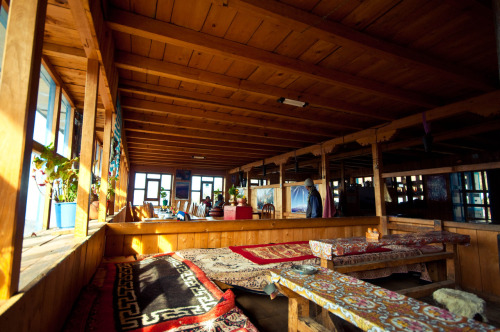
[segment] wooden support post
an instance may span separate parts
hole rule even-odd
[[[247,179],[246,184],[245,190],[247,198],[247,201],[250,205],[251,203],[251,196],[252,194],[250,188],[250,182],[252,169],[249,169],[247,173],[246,174]]]
[[[495,29],[496,37],[497,55],[497,59],[499,75],[500,78],[500,0],[493,0],[492,3],[495,19]]]
[[[283,219],[287,218],[285,217],[286,207],[286,187],[284,186],[285,182],[285,163],[280,163],[279,165],[280,179],[281,199],[281,218]]]
[[[322,150],[321,153],[321,168],[322,172],[321,177],[322,177],[323,197],[323,207],[325,207],[326,201],[326,195],[328,195],[329,184],[330,180],[329,161],[328,154],[326,153]],[[333,199],[330,204],[334,204]]]
[[[101,171],[101,181],[99,197],[99,205],[98,222],[106,222],[107,204],[107,198],[108,186],[110,155],[111,144],[112,120],[112,111],[109,109],[105,109],[105,121],[103,139],[103,153]]]
[[[457,244],[446,243],[445,246],[447,252],[453,252],[453,258],[449,259],[446,260],[447,281],[454,281],[456,287],[459,287],[461,282],[460,267],[459,259],[458,255]]]
[[[115,212],[115,206],[116,186],[116,169],[114,169],[112,173],[112,178],[110,182],[110,185],[113,190],[114,193],[110,194],[108,212],[109,215],[113,215]]]
[[[52,116],[51,133],[48,141],[53,143],[55,151],[57,151],[58,137],[59,126],[60,118],[60,110],[62,94],[62,90],[61,86],[57,86],[55,92],[54,104],[52,108]],[[47,184],[45,190],[44,210],[42,220],[42,229],[47,230],[50,225],[50,215],[52,199],[52,184]]]
[[[86,237],[88,234],[88,218],[93,157],[94,155],[95,127],[97,107],[99,72],[99,61],[92,59],[87,59],[87,73],[85,91],[81,147],[78,190],[77,197],[77,206],[75,226],[75,237]]]
[[[47,0],[17,0],[11,2],[5,40],[4,55],[0,87],[0,147],[2,152],[0,166],[0,196],[2,200],[0,207],[0,213],[2,217],[0,221],[0,300],[8,299],[18,291],[27,196],[31,156],[33,144],[33,132],[36,109],[38,88]]]
[[[382,154],[379,144],[376,142],[372,144],[373,171],[373,182],[375,193],[376,215],[379,216],[385,216],[386,212],[384,194],[384,180],[381,176],[383,167]]]

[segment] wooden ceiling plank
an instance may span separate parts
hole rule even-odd
[[[244,143],[251,144],[255,143],[264,145],[279,146],[291,148],[303,147],[304,143],[295,141],[280,139],[257,137],[253,137],[245,135],[235,134],[230,134],[222,132],[217,132],[207,131],[200,129],[190,129],[174,127],[169,127],[168,130],[168,135],[196,138],[202,137],[210,139],[215,139],[223,141]],[[160,133],[165,133],[167,129],[165,126],[137,123],[127,121],[126,128],[131,131],[136,131],[155,134]]]
[[[201,147],[207,146],[212,147],[225,147],[228,149],[240,149],[243,151],[251,150],[258,151],[263,151],[266,153],[276,154],[287,150],[287,148],[267,145],[255,144],[244,144],[228,141],[221,141],[214,139],[208,139],[204,137],[200,137],[194,138],[190,137],[174,136],[164,132],[160,133],[146,133],[134,131],[128,131],[127,129],[126,136],[131,139],[144,139],[161,142],[165,142],[178,145],[180,144],[189,145],[193,145]]]
[[[197,129],[213,132],[220,132],[246,135],[249,137],[259,137],[273,139],[280,139],[313,143],[317,142],[321,138],[313,137],[310,135],[295,133],[288,133],[283,131],[259,129],[237,124],[228,125],[219,123],[215,121],[188,119],[179,117],[169,116],[148,115],[141,112],[132,112],[128,111],[124,113],[123,118],[128,121],[156,124],[164,126],[164,130],[169,130],[171,127]],[[126,110],[126,105],[122,107]]]
[[[129,140],[129,149],[131,150],[139,148],[142,149],[147,149],[147,151],[163,151],[173,153],[183,153],[209,155],[215,155],[228,156],[227,149],[203,148],[194,148],[174,146],[156,144],[144,143]],[[253,154],[246,151],[234,151],[230,151],[232,156],[251,156],[251,158],[258,158],[258,156],[264,156],[264,153],[255,153]]]
[[[112,9],[108,18],[108,24],[111,29],[136,35],[146,38],[163,42],[220,56],[232,58],[259,66],[264,66],[296,74],[300,76],[307,77],[332,85],[341,86],[358,91],[425,107],[434,107],[441,103],[434,98],[415,92],[402,89],[382,83],[362,78],[336,70],[322,67],[267,51],[214,36],[208,35],[168,23],[139,16],[130,12],[117,9]]]
[[[177,160],[194,159],[193,154],[185,153],[180,153],[164,151],[156,151],[144,150],[130,150],[129,152],[131,156],[136,158],[141,157],[147,157],[154,158],[158,160]],[[218,162],[222,163],[231,162],[235,160],[235,158],[231,156],[226,156],[201,154],[201,156],[206,157],[203,159],[197,159],[199,160],[203,160],[207,162]],[[238,162],[248,162],[252,158],[246,157],[238,157]]]
[[[409,65],[419,65],[454,80],[458,80],[463,84],[487,91],[491,91],[498,85],[495,81],[463,66],[456,65],[449,61],[440,60],[414,50],[382,40],[341,24],[293,7],[282,2],[262,0],[232,0],[228,2],[228,7],[240,11],[249,12],[279,23],[301,32],[313,38],[319,38],[334,44],[339,44],[343,46],[351,46],[365,50],[378,57],[397,62],[403,61]]]
[[[267,128],[300,133],[306,133],[309,135],[314,135],[332,137],[332,129],[327,128],[323,128],[319,126],[310,126],[306,124],[300,123],[297,119],[293,122],[286,122],[282,121],[278,122],[277,119],[270,116],[260,117],[256,117],[241,115],[235,112],[230,113],[217,111],[208,111],[203,109],[199,109],[191,107],[179,106],[156,102],[143,100],[127,97],[122,97],[121,102],[122,108],[144,111],[150,111],[164,115],[171,114],[186,117],[191,117],[211,120],[244,125],[262,128]],[[336,126],[337,129],[342,126]]]
[[[147,74],[152,74],[171,79],[197,84],[201,84],[234,92],[241,91],[253,94],[257,94],[275,100],[282,97],[298,100],[306,100],[311,104],[346,113],[382,120],[389,121],[394,119],[380,115],[380,112],[370,108],[352,104],[339,100],[319,96],[298,91],[292,91],[259,83],[241,80],[223,75],[187,67],[164,61],[160,61],[123,52],[117,52],[115,65],[119,68]]]

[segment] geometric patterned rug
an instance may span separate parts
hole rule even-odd
[[[147,258],[139,261],[115,264],[106,264],[107,273],[101,288],[101,294],[95,302],[92,311],[91,318],[88,322],[87,329],[93,331],[210,331],[217,323],[219,331],[256,331],[255,327],[247,319],[235,306],[233,293],[229,290],[224,293],[194,264],[177,256],[173,253],[169,253]]]

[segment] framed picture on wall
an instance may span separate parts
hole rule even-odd
[[[176,170],[176,178],[177,180],[188,181],[191,179],[191,171],[189,170],[178,170],[180,169]]]
[[[185,200],[189,199],[189,196],[190,182],[182,182],[180,181],[175,183],[175,199],[180,200]]]

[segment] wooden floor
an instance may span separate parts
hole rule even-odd
[[[285,296],[280,296],[273,300],[266,295],[257,294],[237,289],[232,289],[236,296],[236,303],[250,319],[255,326],[262,332],[274,332],[287,331],[288,309],[288,300]],[[80,299],[75,306],[73,313],[68,320],[64,332],[85,331],[85,312],[89,311],[89,303],[97,296],[95,288],[91,286],[86,291],[82,292]],[[369,282],[391,290],[396,290],[416,286],[422,284],[418,276],[405,275],[396,275],[386,278],[371,280]],[[487,302],[486,315],[488,319],[488,323],[496,327],[500,328],[500,302]],[[121,257],[104,258],[104,263],[131,261],[135,260],[133,256]],[[355,327],[347,323],[343,327],[344,331],[360,331]],[[431,297],[419,299],[432,305],[437,305]],[[93,279],[99,279],[99,276]]]

